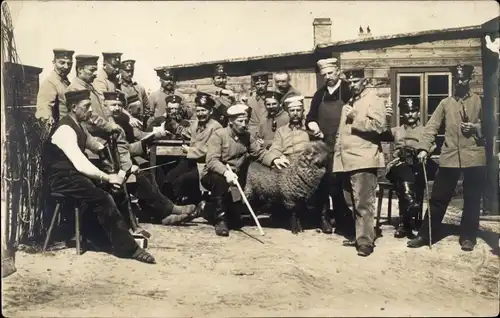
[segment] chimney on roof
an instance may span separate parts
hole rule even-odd
[[[371,30],[369,26],[367,26],[365,30],[364,30],[362,26],[359,27],[358,36],[359,38],[363,38],[372,37]]]
[[[315,18],[313,24],[314,47],[315,47],[320,44],[325,44],[331,42],[331,27],[332,23],[330,18]]]

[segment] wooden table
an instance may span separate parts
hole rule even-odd
[[[189,146],[189,141],[185,140],[162,139],[162,140],[155,140],[150,148],[150,165],[154,167],[157,163],[157,156],[164,156],[175,157],[179,159],[187,157],[182,149],[182,145],[186,145]],[[156,173],[152,173],[152,176],[155,182],[156,180]]]

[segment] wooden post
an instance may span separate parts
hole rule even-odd
[[[498,179],[498,163],[496,156],[498,150],[496,146],[496,140],[498,137],[498,118],[499,76],[499,54],[486,46],[486,36],[490,36],[491,40],[495,40],[499,36],[498,31],[493,33],[485,32],[481,39],[482,51],[483,91],[484,130],[486,137],[487,177],[485,191],[483,197],[483,203],[487,203],[486,209],[492,214],[499,214],[498,195],[499,180]]]
[[[7,193],[9,189],[7,185],[6,162],[7,157],[6,156],[7,151],[6,146],[6,132],[5,128],[6,124],[6,108],[4,96],[5,96],[4,77],[4,53],[3,40],[2,43],[2,50],[1,65],[2,69],[1,86],[1,108],[0,112],[1,120],[1,167],[2,165],[1,174],[1,250],[1,261],[2,259],[1,272],[2,278],[6,277],[16,272],[15,263],[15,251],[10,241],[11,235],[10,235],[13,224],[15,227],[16,225],[11,223],[12,217],[10,207],[7,203]]]

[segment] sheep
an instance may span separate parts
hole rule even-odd
[[[300,221],[300,217],[306,208],[306,204],[315,193],[322,179],[326,172],[327,161],[329,152],[326,144],[322,141],[311,141],[305,150],[298,154],[289,158],[290,162],[289,166],[280,170],[274,168],[270,168],[257,162],[251,162],[248,167],[246,183],[244,191],[245,195],[251,204],[268,203],[275,205],[280,205],[290,212],[291,230],[293,234],[297,234],[303,231],[302,226]]]

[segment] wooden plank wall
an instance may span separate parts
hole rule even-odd
[[[309,110],[311,98],[317,89],[316,84],[316,73],[314,68],[307,69],[289,70],[292,85],[298,89],[305,97],[305,104],[306,112]],[[178,82],[178,89],[184,94],[188,96],[188,100],[192,102],[194,101],[194,97],[197,90],[203,91],[206,88],[212,85],[212,78],[208,77],[198,79]],[[245,76],[235,77],[228,77],[228,86],[236,93],[240,95],[244,94],[250,97],[251,91],[251,80],[249,75]],[[274,88],[274,83],[270,75],[269,82],[269,89]]]
[[[471,39],[449,40],[426,42],[409,45],[405,44],[379,49],[356,51],[341,53],[340,58],[342,69],[347,69],[357,67],[361,67],[365,68],[366,75],[372,79],[372,86],[376,89],[381,103],[389,99],[398,93],[391,90],[391,68],[414,68],[451,67],[461,62],[473,65],[475,69],[473,78],[471,82],[471,90],[476,93],[482,95],[483,91],[482,74],[481,47],[481,42],[479,38],[469,38]],[[387,162],[392,159],[392,145],[388,143],[384,143],[383,148]],[[393,104],[395,115],[397,105]],[[384,171],[380,171],[379,176],[382,177]]]

